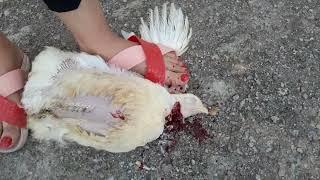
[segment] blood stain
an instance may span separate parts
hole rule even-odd
[[[201,119],[196,119],[192,122],[185,122],[183,116],[181,112],[181,104],[177,102],[174,106],[172,110],[170,115],[166,117],[166,120],[165,129],[164,133],[171,134],[175,137],[178,132],[185,131],[189,132],[191,135],[201,143],[207,139],[212,137],[202,125],[201,122],[200,124]],[[170,139],[169,142],[165,148],[166,153],[171,152],[171,148],[172,150],[178,142],[174,139]]]

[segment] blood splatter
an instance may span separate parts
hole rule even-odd
[[[117,118],[123,120],[125,120],[125,117],[123,113],[119,110],[118,109],[115,113],[111,113],[111,116],[112,114],[113,118]]]
[[[180,111],[181,107],[180,103],[176,103],[173,108],[170,115],[166,117],[165,132],[166,133],[172,133],[176,134],[176,133],[181,131],[185,129],[186,127],[183,116]]]
[[[188,122],[187,123],[187,127],[189,131],[192,135],[193,137],[197,139],[200,143],[211,137],[205,128],[204,129],[202,125],[199,121],[201,120],[199,119],[195,119],[192,123]]]
[[[192,122],[185,122],[183,116],[181,112],[181,107],[180,103],[176,103],[173,108],[170,115],[166,117],[166,120],[165,129],[164,133],[173,135],[173,138],[175,138],[175,137],[178,132],[185,131],[191,134],[194,138],[198,140],[199,142],[200,143],[211,137],[205,128],[204,129],[201,123],[200,124],[201,119],[196,119]],[[165,152],[167,153],[171,152],[177,143],[175,139],[167,139],[167,143],[168,142],[164,148]]]

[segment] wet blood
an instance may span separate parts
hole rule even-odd
[[[166,117],[165,132],[166,133],[172,133],[176,134],[176,133],[181,131],[185,129],[186,127],[186,123],[185,125],[183,116],[180,111],[181,107],[180,103],[176,103],[173,108],[170,115]]]
[[[181,107],[180,103],[176,103],[173,108],[170,115],[166,117],[166,121],[164,133],[171,134],[175,137],[178,132],[185,131],[189,133],[196,139],[201,143],[207,139],[212,137],[205,128],[204,129],[201,123],[200,124],[201,119],[196,119],[192,122],[185,122],[183,116],[181,112]],[[165,150],[167,153],[172,150],[177,143],[177,141],[173,139],[171,139],[167,142],[169,142],[165,148]]]
[[[118,109],[115,113],[111,113],[111,116],[112,114],[113,118],[117,118],[123,120],[125,120],[125,117],[123,113],[119,110]]]
[[[192,122],[193,123],[187,122],[187,126],[189,131],[192,135],[194,137],[200,142],[202,142],[211,137],[205,128],[204,129],[202,125],[199,121],[201,120],[200,119],[197,119]]]

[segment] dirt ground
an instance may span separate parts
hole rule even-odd
[[[184,56],[192,74],[189,92],[196,94],[207,104],[219,106],[220,110],[216,117],[197,116],[212,137],[200,143],[185,131],[177,135],[177,145],[170,154],[164,155],[161,151],[158,140],[128,153],[114,154],[72,144],[62,147],[52,142],[39,142],[30,137],[25,147],[21,151],[6,155],[0,154],[0,179],[128,179],[284,179],[320,179],[320,114],[319,110],[320,100],[319,82],[320,70],[320,0],[200,0],[196,1],[176,0],[175,4],[179,5],[189,18],[194,34],[188,51]],[[32,59],[46,46],[53,46],[63,49],[76,50],[77,48],[70,34],[52,12],[47,10],[42,1],[30,0],[0,0],[0,30],[21,47]],[[141,17],[147,17],[147,10],[165,2],[161,0],[150,1],[144,0],[103,1],[103,9],[114,31],[120,33],[121,29],[137,32]],[[142,162],[145,168],[137,168],[136,161]]]

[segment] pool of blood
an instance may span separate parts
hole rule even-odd
[[[164,133],[173,135],[174,138],[178,132],[185,131],[189,133],[196,139],[201,143],[202,142],[211,137],[205,128],[204,129],[201,123],[200,124],[201,119],[197,118],[192,122],[185,121],[183,116],[181,112],[181,107],[180,103],[176,103],[173,108],[170,115],[166,117],[166,121]],[[166,152],[168,152],[176,145],[176,141],[175,139],[170,139],[169,142],[173,141],[173,143],[169,143],[165,148]]]

